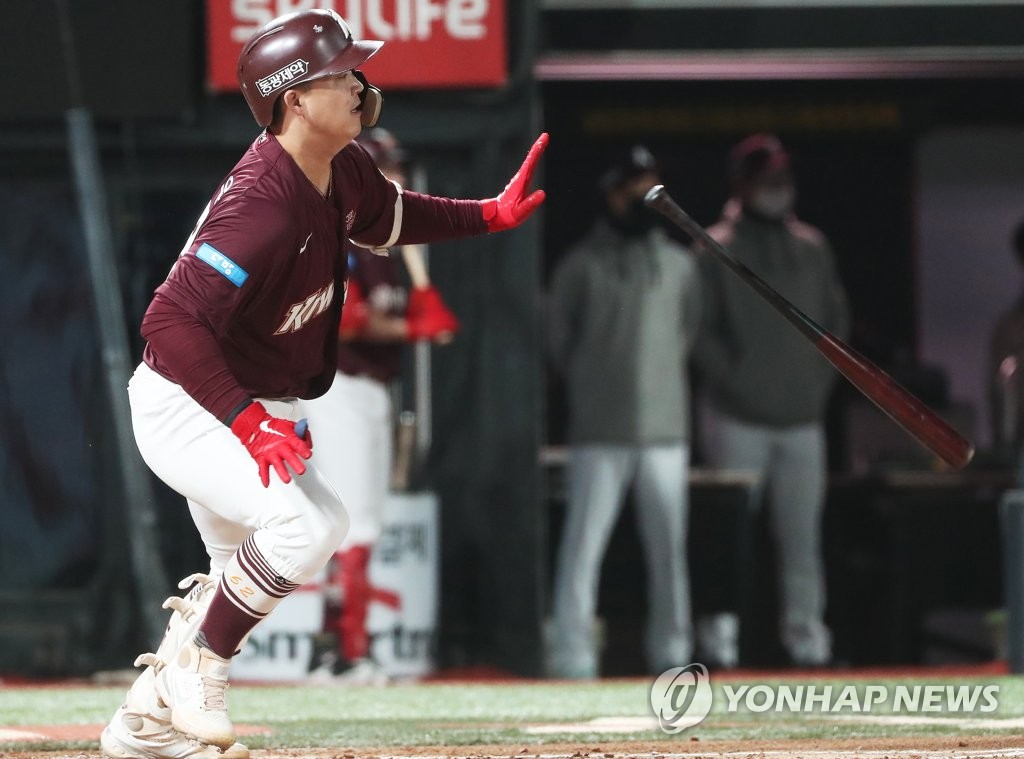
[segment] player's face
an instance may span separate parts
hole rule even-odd
[[[659,174],[648,171],[627,181],[619,188],[610,192],[607,197],[609,207],[616,215],[623,216],[634,210],[638,205],[642,206],[643,198],[652,187],[660,182]],[[642,209],[642,215],[648,215],[646,209]]]
[[[309,84],[303,99],[303,104],[306,111],[306,121],[313,130],[328,137],[337,137],[343,146],[357,137],[361,131],[359,95],[364,87],[350,71],[344,73],[315,80]]]
[[[792,175],[788,169],[776,169],[764,173],[747,183],[741,188],[740,197],[744,205],[767,219],[781,219],[792,212],[795,198],[795,187]]]

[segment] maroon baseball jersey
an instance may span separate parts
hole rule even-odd
[[[322,196],[269,131],[256,139],[214,195],[164,283],[158,287],[141,325],[147,344],[143,358],[151,368],[180,385],[207,410],[227,424],[254,397],[317,397],[327,391],[335,374],[338,324],[344,295],[346,238],[377,246],[478,234],[485,229],[479,201],[453,200],[404,192],[385,179],[361,145],[352,142],[333,159],[330,197]]]
[[[366,300],[371,307],[394,317],[404,317],[409,293],[401,281],[399,266],[390,255],[380,255],[367,249],[351,247],[348,254],[348,281],[357,283]],[[337,367],[343,373],[354,376],[365,375],[385,383],[398,376],[401,370],[402,343],[357,339],[344,341],[339,345]]]

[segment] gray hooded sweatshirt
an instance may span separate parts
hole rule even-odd
[[[701,311],[697,265],[687,251],[658,228],[641,237],[624,237],[603,219],[561,259],[553,275],[547,306],[547,339],[551,362],[565,377],[569,408],[569,443],[625,445],[679,443],[688,437],[690,397],[686,363]]]
[[[701,334],[695,347],[694,362],[706,383],[711,403],[721,411],[745,423],[774,427],[783,427],[820,422],[837,373],[797,329],[721,262],[708,255],[701,258],[704,311]],[[721,221],[708,232],[737,259],[823,327],[845,340],[849,330],[848,306],[830,246],[819,230],[793,219],[775,223],[744,216],[735,203],[728,204]]]

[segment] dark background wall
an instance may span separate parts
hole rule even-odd
[[[1005,24],[1020,20],[1021,7],[923,7],[716,9],[709,7],[630,13],[626,11],[552,12],[544,14],[544,52],[538,65],[546,124],[557,138],[549,151],[546,181],[551,190],[545,232],[545,275],[591,222],[597,201],[595,185],[612,151],[626,143],[643,142],[661,159],[665,184],[683,208],[705,226],[715,222],[727,197],[726,158],[730,146],[754,131],[776,132],[794,155],[798,215],[823,230],[833,244],[854,314],[851,343],[946,416],[980,446],[975,465],[961,477],[934,472],[934,463],[843,381],[836,386],[828,418],[830,464],[833,474],[824,526],[830,612],[838,661],[859,664],[979,660],[996,655],[987,613],[1001,604],[1001,563],[996,502],[1008,481],[987,445],[982,360],[995,313],[1009,306],[1020,289],[1020,273],[1009,248],[1012,229],[1024,215],[1019,186],[1012,186],[1015,138],[1024,133],[1024,112],[1009,94],[1021,85],[1020,50]],[[734,604],[744,614],[743,663],[774,667],[784,660],[775,637],[774,555],[763,510],[753,518],[745,552],[722,516],[742,507],[742,492],[699,483],[693,486],[690,555],[697,612]],[[609,674],[643,673],[640,630],[645,600],[634,591],[645,584],[631,504],[626,505],[607,555],[599,599],[608,641],[602,665]],[[548,441],[564,442],[565,400],[560,380],[548,374]],[[563,514],[556,470],[552,480],[551,533],[557,534]],[[962,540],[977,548],[971,561],[961,561],[950,548]],[[986,134],[998,136],[998,148],[976,145]],[[695,463],[702,463],[699,430],[695,430]],[[918,480],[897,474],[904,469],[924,472]],[[608,52],[621,47],[644,52],[629,56]]]
[[[612,148],[640,140],[659,153],[672,195],[701,223],[713,223],[726,197],[725,152],[741,136],[756,130],[777,131],[796,156],[800,214],[829,233],[854,307],[854,346],[926,391],[935,387],[919,365],[920,333],[916,150],[934,130],[992,125],[1024,129],[1024,107],[1017,96],[1024,74],[1016,38],[1024,8],[1004,5],[981,6],[625,11],[546,10],[540,2],[517,0],[509,6],[510,85],[495,91],[386,92],[385,122],[418,158],[434,194],[485,198],[499,191],[540,129],[553,135],[539,178],[549,193],[543,216],[514,233],[434,247],[431,272],[466,328],[434,362],[435,446],[421,484],[438,490],[442,504],[442,609],[439,661],[444,666],[489,665],[528,675],[540,672],[550,553],[560,507],[538,459],[542,447],[565,437],[560,389],[541,359],[540,299],[550,266],[592,219],[595,180]],[[10,339],[2,341],[0,472],[4,529],[0,538],[0,649],[8,657],[0,666],[63,674],[125,664],[121,652],[140,643],[123,518],[131,505],[120,494],[94,314],[89,305],[63,115],[73,98],[55,0],[0,7],[7,90],[0,102],[0,189],[8,198],[0,250],[11,291]],[[128,0],[68,0],[82,100],[94,115],[132,356],[139,356],[138,324],[153,287],[161,280],[212,190],[257,132],[240,96],[207,94],[203,84],[203,4],[197,0],[152,5]],[[834,61],[833,48],[857,48],[884,61],[872,74],[815,76],[812,67],[773,77],[727,70],[732,63],[766,49],[798,65],[808,50]],[[175,494],[153,482],[161,559],[171,578],[190,573],[202,562],[201,548]],[[550,62],[590,54],[602,66],[614,50],[671,53],[677,75],[623,78],[597,73],[573,80],[550,73]],[[626,545],[610,554],[610,604],[636,600],[635,549]],[[852,396],[840,386],[831,420],[833,468],[842,475],[850,463],[843,410]],[[928,66],[903,66],[938,44],[952,52]],[[698,64],[710,54],[727,72],[701,76]],[[45,443],[58,437],[71,453]],[[5,570],[34,567],[29,577]],[[627,602],[622,625],[634,624]]]
[[[62,25],[58,2],[47,0],[43,2],[7,2],[3,4],[0,46],[4,51],[7,85],[6,96],[0,106],[0,118],[18,122],[58,118],[81,98],[101,118],[163,117],[178,118],[202,98],[201,82],[203,59],[201,28],[201,4],[193,1],[161,3],[157,12],[152,5],[121,0],[70,0],[66,5],[70,28]],[[73,92],[71,76],[81,81],[81,94]],[[72,31],[70,47],[64,29]]]

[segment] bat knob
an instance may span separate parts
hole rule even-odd
[[[645,195],[644,202],[646,205],[650,206],[661,196],[664,191],[664,185],[658,184],[651,187]]]
[[[308,426],[308,420],[304,418],[296,422],[294,430],[296,435],[301,438],[305,436]]]

